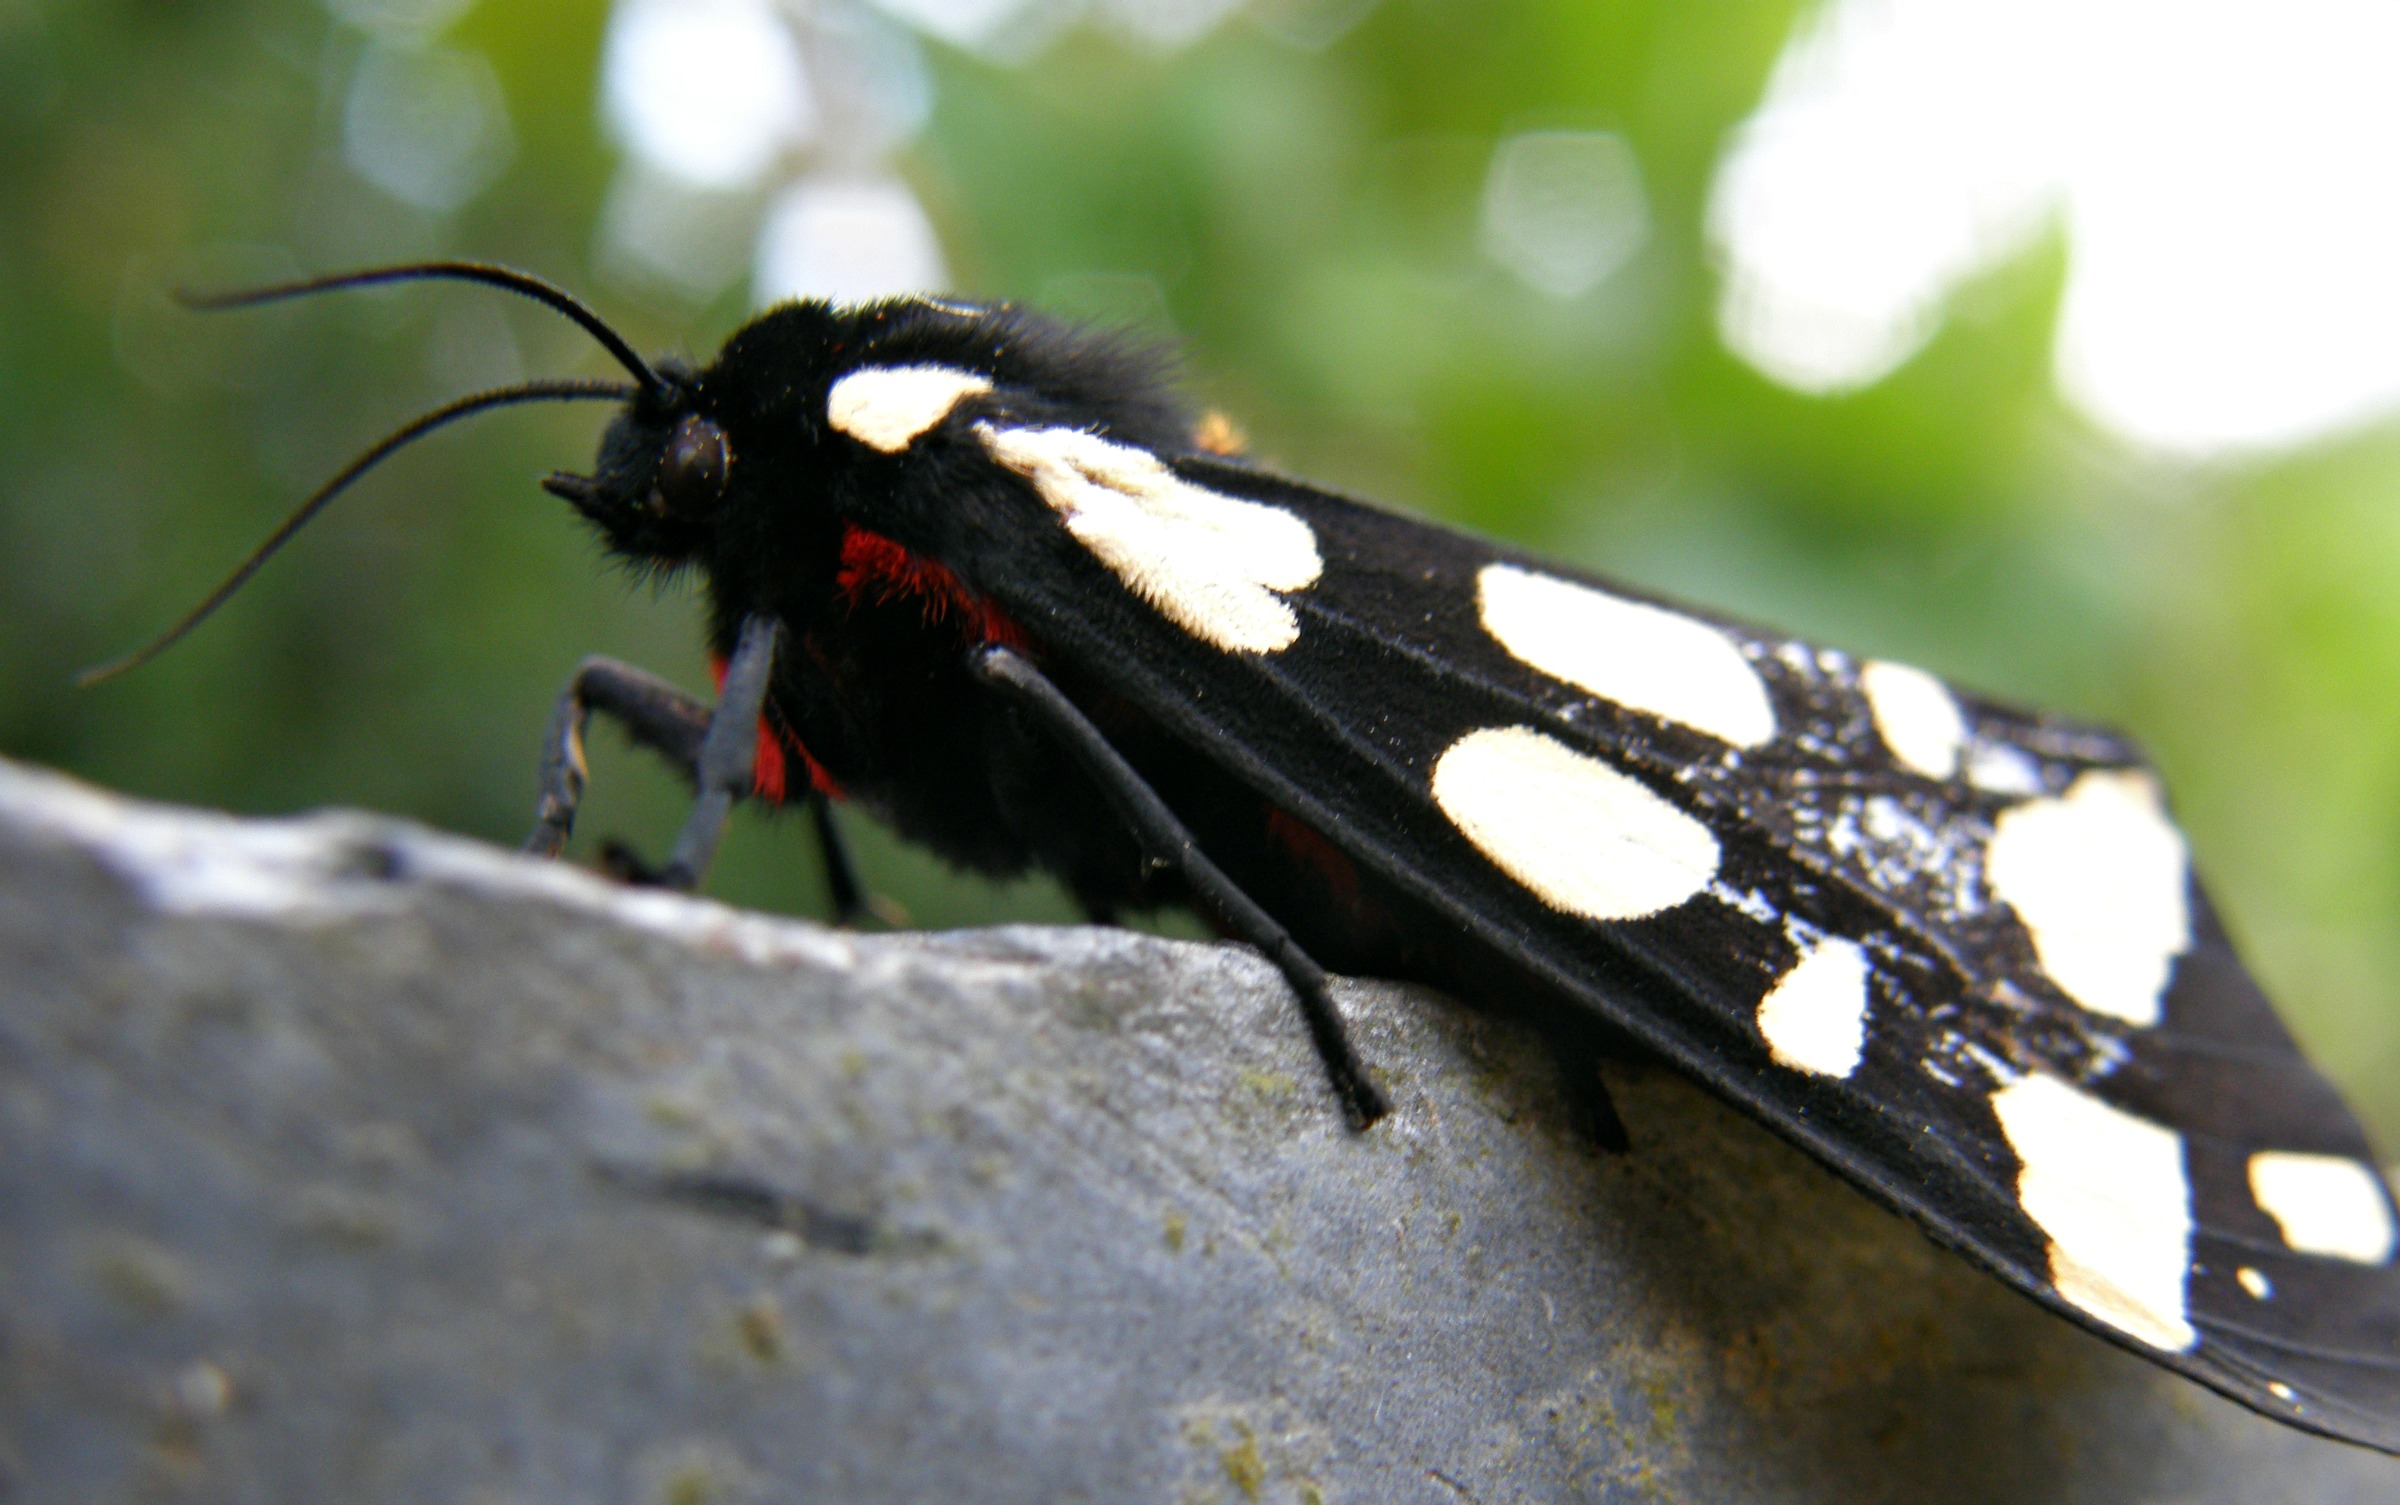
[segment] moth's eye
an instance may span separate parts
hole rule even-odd
[[[697,415],[688,415],[678,424],[659,460],[651,504],[653,510],[667,516],[690,518],[705,512],[724,492],[731,459],[728,442],[722,428]]]

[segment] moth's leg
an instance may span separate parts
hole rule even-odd
[[[836,823],[830,799],[819,790],[811,789],[807,798],[812,821],[818,836],[830,904],[836,925],[852,926],[870,913],[897,912],[895,905],[870,897],[860,879],[847,842]]]
[[[1095,726],[1025,657],[1005,647],[990,645],[973,650],[968,663],[979,680],[1001,692],[1066,745],[1095,777],[1154,863],[1178,870],[1195,896],[1221,919],[1229,932],[1263,952],[1292,986],[1331,1084],[1353,1129],[1365,1129],[1389,1110],[1384,1097],[1358,1061],[1330,992],[1326,973],[1298,945],[1287,931],[1203,854],[1182,822]]]
[[[666,863],[655,879],[661,886],[688,891],[696,887],[712,863],[734,804],[752,791],[758,730],[782,633],[779,621],[755,614],[744,619],[722,682],[719,700],[711,713],[693,765],[697,789],[695,800]]]
[[[590,714],[598,711],[621,724],[633,742],[660,754],[679,771],[692,777],[711,718],[710,705],[656,676],[611,658],[586,657],[558,699],[545,736],[540,767],[536,826],[522,848],[528,853],[554,858],[565,850],[589,779],[582,737]]]
[[[1552,1031],[1552,1048],[1564,1098],[1575,1130],[1593,1147],[1609,1153],[1623,1153],[1631,1148],[1630,1136],[1599,1066],[1605,1054],[1584,1030],[1566,1029]]]
[[[631,881],[691,888],[713,857],[732,803],[750,793],[757,721],[762,708],[779,629],[770,620],[750,619],[726,673],[725,692],[715,708],[652,674],[608,658],[585,659],[557,703],[544,743],[536,826],[523,849],[555,858],[567,843],[588,779],[582,734],[591,712],[617,720],[636,744],[656,751],[694,783],[699,795],[666,867],[652,870],[627,848],[611,844],[609,865]],[[824,855],[829,892],[839,921],[850,922],[866,910],[865,894],[821,793],[812,790],[809,797]]]
[[[900,929],[907,925],[907,913],[897,902],[869,893],[858,875],[846,841],[835,822],[830,801],[821,791],[811,790],[805,798],[818,838],[833,925],[852,929],[870,917]],[[602,846],[601,865],[618,880],[637,886],[685,886],[670,884],[668,869],[648,863],[631,844],[613,838]],[[687,766],[683,772],[696,779],[695,770]]]

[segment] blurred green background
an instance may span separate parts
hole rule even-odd
[[[1785,0],[1347,3],[1236,13],[1181,33],[1051,15],[1041,31],[965,47],[878,11],[817,5],[808,24],[881,68],[882,110],[845,115],[821,74],[822,128],[777,173],[850,155],[905,183],[925,209],[955,289],[1132,322],[1184,342],[1193,393],[1235,415],[1263,456],[1307,477],[1488,530],[1610,574],[1850,648],[1909,660],[1995,694],[2123,725],[2154,750],[2231,925],[2313,1052],[2400,1147],[2400,428],[2388,422],[2232,460],[2163,459],[2100,432],[2055,393],[2050,348],[2070,251],[2055,229],[1973,278],[1928,346],[1887,378],[1846,396],[1801,396],[1736,360],[1719,338],[1705,215],[1712,175],[1802,14]],[[86,693],[70,677],[170,621],[338,463],[407,415],[483,381],[607,370],[587,341],[543,312],[468,289],[422,288],[206,320],[174,311],[161,289],[440,253],[503,259],[581,289],[644,347],[706,353],[749,312],[747,277],[645,273],[603,233],[627,169],[599,97],[608,6],[555,0],[0,0],[0,750],[144,795],[264,812],[359,804],[511,844],[527,827],[537,738],[552,696],[580,654],[608,651],[702,686],[690,599],[616,577],[537,475],[587,462],[603,414],[574,407],[497,415],[416,448],[347,498],[206,629],[150,669]],[[1633,230],[1598,279],[1505,264],[1488,225],[1496,149],[1529,130],[1616,141],[1638,170]],[[461,178],[399,191],[359,165],[360,78],[410,47],[474,61],[484,121]],[[870,878],[927,924],[1066,917],[1041,883],[996,891],[859,830]],[[738,902],[809,914],[820,904],[805,828],[744,814],[714,890]],[[674,783],[601,732],[583,845],[614,832],[659,849],[682,809]],[[685,206],[745,250],[776,182],[772,173]]]

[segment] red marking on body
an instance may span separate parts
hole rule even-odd
[[[754,794],[771,803],[783,803],[787,793],[787,767],[781,743],[762,716],[757,731],[757,739],[754,757]]]
[[[953,621],[970,640],[1023,648],[1028,641],[1023,630],[986,598],[971,590],[948,566],[853,524],[847,526],[842,540],[836,586],[851,604],[885,605],[914,599],[921,603],[927,623]]]
[[[807,772],[809,787],[836,801],[847,798],[844,792],[798,738],[776,733],[763,714],[758,725],[754,757],[753,796],[778,805],[788,798],[789,780],[787,749],[801,759]],[[727,668],[726,659],[711,656],[710,673],[721,696]]]
[[[1266,820],[1267,835],[1325,883],[1339,906],[1346,910],[1356,906],[1359,889],[1359,875],[1351,858],[1317,830],[1279,808],[1269,808]]]

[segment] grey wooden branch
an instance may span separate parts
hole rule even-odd
[[[1345,983],[1341,997],[1396,1109],[1364,1137],[1341,1127],[1275,973],[1251,954],[1091,929],[861,937],[636,891],[386,821],[341,815],[271,824],[138,805],[0,764],[0,1495],[12,1500],[967,1501],[2231,1501],[2400,1499],[2400,1463],[2286,1432],[2114,1351],[2007,1294],[1668,1074],[1614,1071],[1635,1151],[1604,1157],[1573,1137],[1545,1055],[1519,1033],[1420,990]]]

